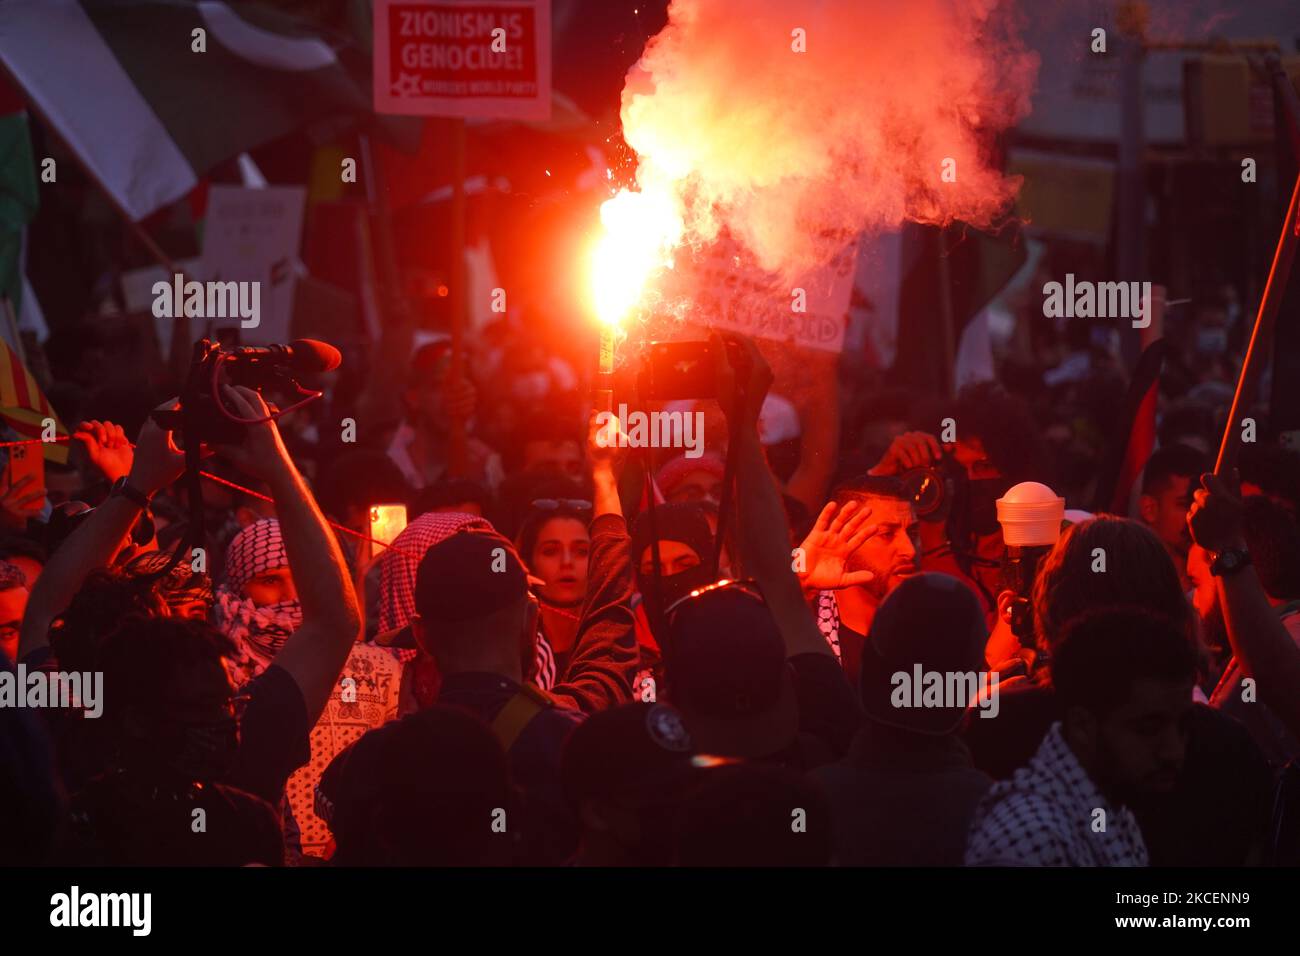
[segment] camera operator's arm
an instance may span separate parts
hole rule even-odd
[[[352,582],[335,535],[326,522],[284,446],[274,421],[248,426],[243,444],[222,449],[234,464],[266,482],[274,498],[290,569],[302,608],[303,624],[289,636],[273,662],[291,675],[301,691],[310,723],[314,724],[323,709],[362,627]],[[226,387],[226,400],[232,411],[247,419],[266,418],[268,410],[260,395],[251,389]]]
[[[34,584],[24,617],[20,638],[19,657],[46,646],[50,625],[68,606],[91,572],[112,562],[141,513],[141,506],[126,495],[112,495],[93,511],[77,529],[51,556]],[[129,487],[150,498],[184,472],[184,455],[174,446],[169,433],[147,419],[138,437],[136,450],[126,478]],[[177,403],[173,400],[160,408],[173,409]]]
[[[757,433],[757,418],[765,395],[773,380],[771,370],[751,340],[734,334],[727,338],[739,342],[747,357],[748,381],[739,381],[720,336],[713,335],[719,401],[728,416],[740,414],[740,422],[730,422],[734,443],[729,453],[736,456],[737,529],[743,566],[757,581],[785,640],[787,657],[810,652],[832,655],[832,650],[819,631],[806,605],[799,581],[793,572],[786,516],[775,479],[767,465]]]
[[[797,467],[786,483],[785,493],[803,503],[810,514],[816,513],[822,504],[829,484],[836,467],[840,424],[840,407],[838,389],[838,354],[808,349],[803,358],[811,375],[811,382],[802,393],[807,399],[798,405],[802,435],[800,459]]]
[[[1245,674],[1257,681],[1260,700],[1282,721],[1293,735],[1300,736],[1300,652],[1270,602],[1253,566],[1247,566],[1232,573],[1214,577],[1231,647]],[[1221,477],[1208,473],[1202,477],[1203,488],[1197,491],[1187,519],[1193,540],[1208,551],[1218,552],[1231,548],[1245,549],[1240,498]]]

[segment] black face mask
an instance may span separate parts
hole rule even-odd
[[[709,564],[703,563],[675,574],[662,576],[659,580],[660,591],[663,605],[665,609],[677,601],[689,595],[692,591],[714,582],[716,578]],[[645,575],[641,581],[643,593],[649,598],[653,593],[653,575]]]

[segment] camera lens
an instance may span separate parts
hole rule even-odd
[[[900,479],[905,493],[912,501],[918,517],[925,517],[935,513],[943,506],[946,495],[944,483],[940,475],[931,469],[918,469],[905,473]]]

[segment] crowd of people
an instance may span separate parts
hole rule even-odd
[[[221,401],[246,424],[241,442],[208,449],[201,502],[190,501],[179,438],[148,417],[106,422],[83,391],[60,397],[74,428],[72,465],[50,467],[43,496],[8,488],[0,504],[0,665],[30,681],[102,674],[102,714],[78,706],[0,707],[0,780],[8,862],[90,865],[926,865],[1235,866],[1300,862],[1300,534],[1292,455],[1251,449],[1237,475],[1206,475],[1214,427],[1170,407],[1130,516],[1071,511],[1056,542],[1027,577],[1005,545],[994,502],[1016,483],[1033,480],[1078,490],[1096,476],[1061,475],[1051,429],[1024,399],[991,382],[965,388],[944,408],[885,393],[848,411],[842,441],[825,446],[774,390],[772,370],[753,341],[737,336],[712,352],[722,422],[701,456],[623,448],[579,397],[579,375],[538,347],[488,349],[459,376],[446,341],[416,349],[407,374],[328,393],[310,415],[276,421],[259,391],[225,385]],[[958,494],[942,516],[921,509],[911,475],[928,468],[949,476]],[[372,506],[402,504],[409,523],[390,543],[372,541]],[[346,420],[349,400],[362,410],[359,440],[334,442],[331,415]],[[204,545],[188,549],[194,513],[204,514]]]

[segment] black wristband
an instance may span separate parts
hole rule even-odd
[[[151,502],[150,497],[130,484],[126,476],[121,476],[111,486],[110,496],[123,496],[144,510],[149,510]]]
[[[1213,576],[1227,577],[1235,574],[1253,563],[1249,551],[1243,548],[1230,548],[1225,549],[1217,554],[1211,564],[1210,571]]]

